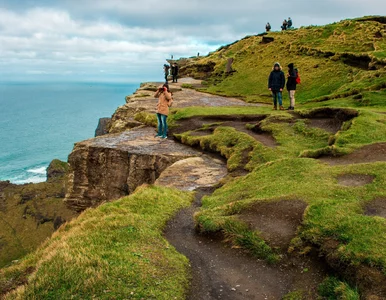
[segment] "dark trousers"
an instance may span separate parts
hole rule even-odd
[[[173,75],[173,82],[176,82],[177,84],[178,75]]]
[[[165,72],[165,82],[168,82],[168,75],[170,74],[166,74]]]

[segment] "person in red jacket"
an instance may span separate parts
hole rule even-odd
[[[171,106],[173,102],[172,93],[170,92],[168,84],[164,84],[163,86],[159,87],[159,88],[153,97],[158,98],[157,110],[158,130],[156,137],[159,137],[163,139],[167,139],[168,129],[167,121],[167,117],[169,113],[169,109]]]

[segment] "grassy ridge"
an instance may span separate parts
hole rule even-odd
[[[258,36],[251,36],[229,46],[224,47],[204,58],[192,62],[193,66],[216,64],[213,73],[207,80],[207,86],[206,91],[217,94],[242,97],[250,102],[270,102],[270,95],[267,89],[267,78],[275,61],[280,61],[286,73],[288,63],[294,62],[299,69],[302,80],[302,84],[297,87],[299,91],[297,97],[298,103],[303,103],[315,99],[320,100],[345,96],[356,95],[368,90],[379,90],[385,88],[386,76],[386,71],[383,67],[386,63],[386,43],[385,24],[370,20],[349,20],[320,27],[309,27],[283,32],[275,32],[269,33],[270,37],[274,38],[274,42],[266,44],[261,43],[262,38]],[[233,68],[236,72],[229,76],[224,74],[227,58],[234,58]],[[369,71],[368,66],[373,67],[379,69]]]
[[[193,198],[192,194],[164,188],[143,186],[135,194],[117,201],[103,205],[95,209],[89,209],[76,219],[62,227],[35,253],[28,256],[15,266],[0,271],[0,288],[2,292],[15,288],[23,282],[29,282],[8,295],[5,299],[143,299],[183,299],[188,283],[188,260],[167,243],[162,236],[162,229],[169,218],[182,207],[189,205]]]

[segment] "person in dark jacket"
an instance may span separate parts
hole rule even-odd
[[[168,80],[170,66],[166,64],[164,64],[164,67],[165,81],[167,84]]]
[[[291,17],[289,17],[287,23],[288,30],[289,29],[291,29],[293,25],[293,23]]]
[[[288,69],[287,79],[288,77],[286,86],[289,94],[290,104],[288,110],[294,110],[295,106],[295,96],[297,84],[297,75],[298,77],[297,71],[294,67],[294,65],[295,64],[291,63],[288,65],[289,71]]]
[[[277,62],[276,62],[272,71],[270,74],[268,82],[268,88],[272,93],[274,108],[272,109],[277,110],[278,106],[277,107],[278,103],[279,105],[280,110],[284,110],[283,104],[282,101],[282,92],[285,86],[285,76],[279,63]]]
[[[266,24],[266,32],[270,32],[271,28],[271,26],[269,22]]]
[[[288,24],[287,20],[284,20],[282,26],[281,25],[282,31],[283,31],[287,30]]]
[[[173,77],[173,84],[174,82],[177,83],[179,68],[177,64],[175,63],[174,62],[171,68],[171,72]]]

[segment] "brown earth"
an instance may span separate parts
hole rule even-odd
[[[343,175],[339,175],[337,179],[339,184],[344,186],[353,187],[363,186],[367,184],[371,184],[374,181],[375,177],[371,175],[359,174],[341,174]]]
[[[250,228],[254,230],[258,230],[265,241],[272,247],[277,247],[284,251],[287,250],[291,241],[296,235],[297,229],[301,224],[303,219],[303,215],[307,205],[305,202],[298,200],[281,200],[283,201],[261,202],[255,203],[250,207],[239,215],[240,219],[249,225]]]
[[[378,198],[380,199],[376,199],[369,203],[365,206],[365,214],[369,216],[377,216],[381,217],[386,218],[386,199],[384,199]]]
[[[368,163],[372,163],[380,161],[386,161],[386,143],[377,143],[375,144],[367,145],[347,155],[339,157],[324,157],[320,158],[320,160],[327,163],[331,165],[344,165],[353,164]]]
[[[315,256],[300,257],[289,256],[277,265],[271,265],[262,260],[258,260],[239,249],[232,249],[218,239],[207,236],[199,235],[195,232],[193,216],[200,206],[200,200],[203,194],[211,193],[211,189],[198,192],[194,205],[179,212],[176,217],[169,222],[165,231],[165,235],[169,242],[181,253],[189,258],[192,266],[192,279],[190,291],[187,299],[197,300],[218,299],[280,299],[291,291],[299,290],[308,291],[307,299],[317,299],[316,289],[328,273],[323,263]],[[304,203],[299,201],[299,210],[304,210]]]

